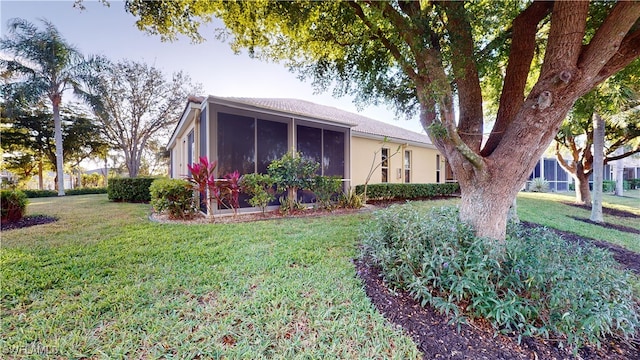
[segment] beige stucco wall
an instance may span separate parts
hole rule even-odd
[[[381,153],[380,149],[383,147],[388,148],[390,157],[388,182],[393,183],[400,183],[404,182],[404,165],[403,163],[404,151],[411,151],[411,183],[436,183],[436,158],[439,153],[437,150],[414,144],[388,141],[383,143],[382,139],[374,139],[366,137],[358,136],[357,133],[352,133],[351,144],[351,186],[364,184],[369,173],[374,159],[374,154],[377,150],[376,156],[376,166],[381,160]],[[379,166],[371,177],[369,184],[380,183],[382,178],[382,171]],[[444,163],[441,163],[441,172],[440,181],[444,183]],[[399,146],[401,146],[401,151],[394,155]],[[445,159],[441,156],[439,156],[442,162]],[[398,169],[400,169],[400,177],[398,177]]]

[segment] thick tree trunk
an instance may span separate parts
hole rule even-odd
[[[598,113],[593,113],[593,127],[594,131],[593,138],[593,165],[593,199],[590,220],[596,222],[602,223],[603,221],[602,203],[603,181],[603,156],[605,131],[604,127],[605,125],[604,121]]]
[[[576,182],[575,189],[576,193],[576,197],[575,204],[584,204],[591,205],[591,195],[589,187],[589,175],[585,174],[581,165],[577,166],[577,172],[573,176]]]
[[[63,149],[62,128],[60,115],[59,111],[59,107],[61,100],[60,95],[52,96],[52,102],[54,121],[54,135],[55,139],[56,155],[56,162],[57,184],[58,196],[65,196],[64,185],[64,172]]]

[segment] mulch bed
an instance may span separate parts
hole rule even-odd
[[[603,206],[603,214],[619,217],[628,218],[640,218],[640,215],[635,214],[630,212],[613,208]],[[591,206],[584,204],[578,204],[570,202],[562,202],[563,204],[587,210],[591,210]]]
[[[575,220],[581,221],[587,223],[605,228],[618,230],[623,232],[627,232],[636,234],[640,234],[640,230],[630,227],[622,225],[615,224],[603,222],[602,223],[593,221],[589,219],[575,216],[569,216]]]
[[[54,222],[58,220],[57,218],[43,215],[29,215],[31,216],[26,216],[19,220],[14,222],[2,222],[0,226],[0,230],[4,231],[9,230],[27,227],[38,225],[46,224]]]
[[[378,310],[391,322],[404,329],[413,339],[422,353],[424,359],[546,359],[550,360],[574,358],[571,352],[558,347],[559,341],[546,341],[536,338],[524,338],[519,345],[516,336],[497,335],[490,325],[482,320],[471,320],[469,325],[460,325],[459,332],[457,326],[449,323],[449,317],[439,313],[429,306],[423,307],[406,292],[391,290],[383,280],[380,270],[372,265],[366,260],[354,260],[357,273],[364,283],[366,293]],[[578,352],[578,359],[587,359],[640,360],[640,338],[630,343],[612,339],[603,343],[600,349],[593,347],[583,347]],[[584,238],[572,233],[551,229],[562,236],[565,240],[585,244],[589,244],[609,250],[617,262],[626,268],[640,275],[640,255],[616,245],[593,239]],[[628,217],[637,217],[637,215],[615,209],[608,208],[609,215]],[[526,227],[537,227],[537,224],[522,222]]]

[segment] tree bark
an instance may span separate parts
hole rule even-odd
[[[603,223],[602,201],[603,181],[603,157],[605,129],[604,128],[604,121],[598,113],[594,112],[593,119],[593,127],[594,131],[593,140],[594,145],[593,158],[594,167],[593,172],[593,199],[590,220],[594,222]]]
[[[50,97],[51,98],[53,110],[55,139],[56,155],[56,167],[58,191],[58,196],[65,196],[64,185],[64,172],[63,149],[62,127],[61,123],[60,112],[59,108],[61,101],[61,97],[58,93]]]
[[[581,163],[577,168],[576,173],[572,174],[575,180],[576,201],[575,199],[576,204],[582,204],[591,205],[591,195],[589,187],[589,175],[584,173]]]
[[[43,164],[41,156],[38,161],[38,186],[39,190],[43,190],[44,188],[43,169]]]

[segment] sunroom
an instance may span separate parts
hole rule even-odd
[[[252,173],[266,173],[269,164],[289,151],[296,151],[315,160],[321,165],[318,171],[319,175],[337,176],[343,179],[345,187],[349,187],[349,169],[351,129],[355,124],[347,119],[340,117],[341,112],[332,113],[330,108],[299,100],[283,99],[225,98],[210,96],[206,98],[200,97],[190,97],[186,107],[168,145],[170,153],[170,177],[175,178],[188,177],[188,164],[193,164],[202,156],[218,161],[217,174],[218,178],[237,170],[241,175]],[[240,197],[240,210],[251,210],[245,198]],[[303,201],[310,201],[309,197],[304,194],[299,194]],[[217,209],[213,211],[223,213],[229,211],[224,209]]]

